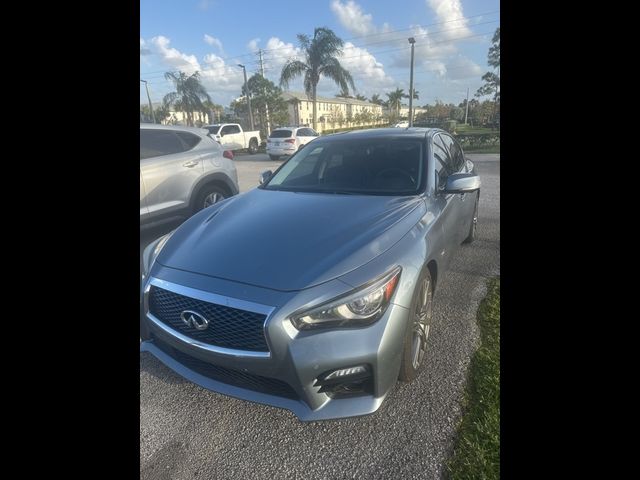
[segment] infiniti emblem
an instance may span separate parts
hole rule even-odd
[[[198,330],[203,330],[208,329],[209,321],[200,314],[196,312],[188,310],[186,310],[181,313],[180,318],[187,326],[192,327]]]

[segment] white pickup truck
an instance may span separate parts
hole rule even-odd
[[[257,153],[260,142],[260,131],[243,131],[242,127],[236,123],[223,123],[219,124],[206,125],[201,127],[209,131],[210,136],[221,144],[225,150],[238,150],[247,149],[252,154]]]

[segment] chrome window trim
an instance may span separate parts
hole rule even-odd
[[[144,310],[146,318],[166,333],[189,345],[208,352],[227,356],[249,358],[262,358],[267,359],[271,357],[271,349],[266,332],[266,325],[275,307],[212,293],[177,284],[153,277],[151,277],[146,284],[144,290]],[[266,315],[263,327],[263,331],[269,352],[258,352],[234,349],[207,344],[187,336],[169,327],[149,312],[148,297],[151,285],[185,296],[210,303],[221,305]]]

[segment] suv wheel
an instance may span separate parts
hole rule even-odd
[[[227,193],[223,189],[216,185],[208,185],[210,186],[205,186],[199,194],[195,204],[194,213],[213,205],[223,200],[227,197]]]
[[[272,155],[270,154],[269,156],[272,161],[276,161],[279,160],[280,157],[276,155]]]

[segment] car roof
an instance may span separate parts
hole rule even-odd
[[[181,131],[199,134],[208,134],[208,132],[202,128],[182,126],[172,125],[164,125],[154,124],[140,123],[140,128],[149,129],[161,129],[166,130]]]
[[[411,127],[402,128],[393,127],[389,128],[378,128],[334,133],[322,137],[323,139],[336,138],[338,137],[346,139],[359,139],[393,137],[405,137],[419,139],[423,139],[432,135],[438,132],[445,132],[444,130],[437,128]]]

